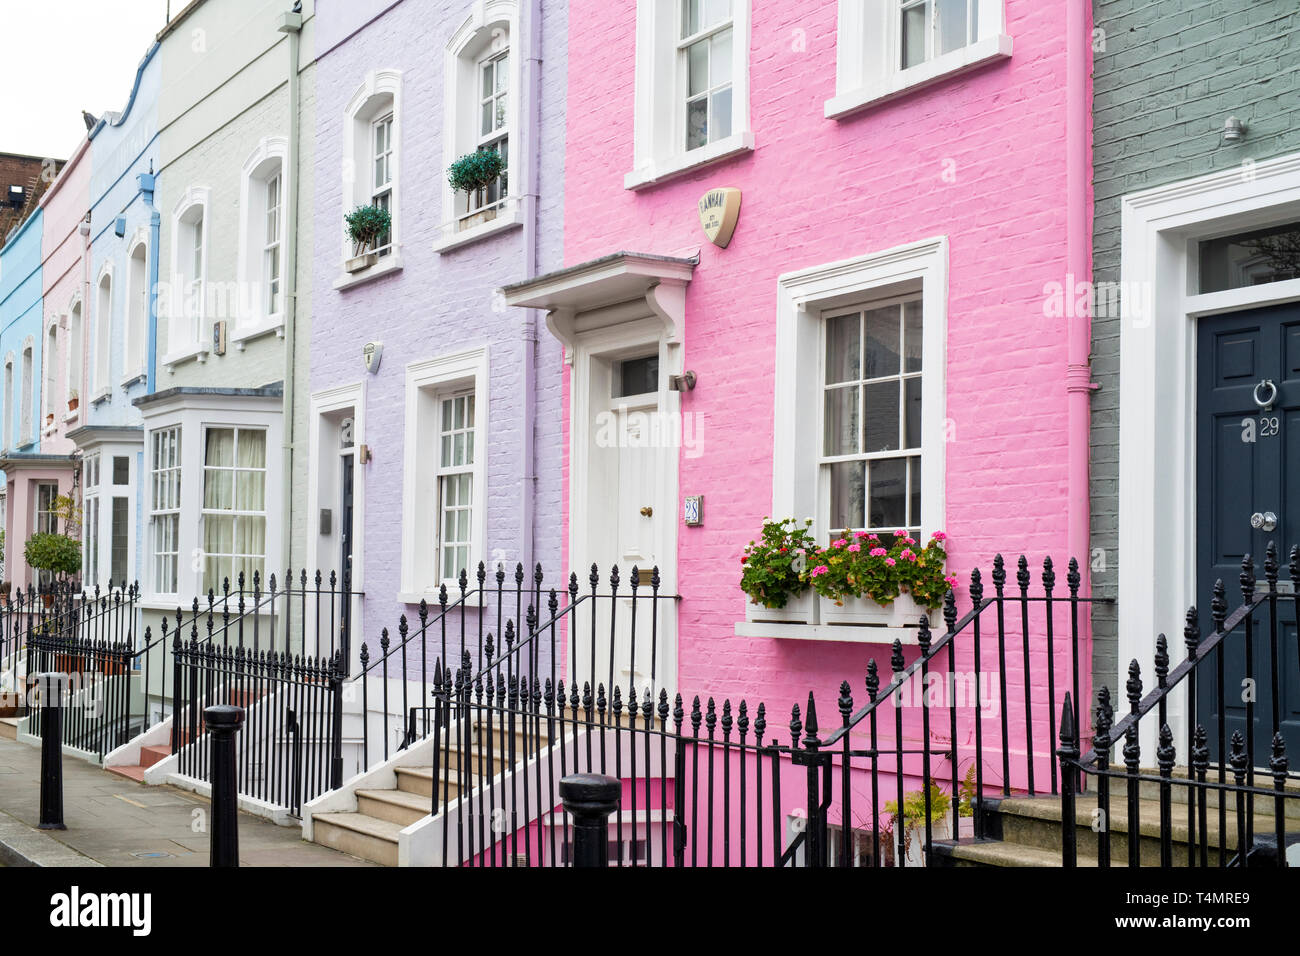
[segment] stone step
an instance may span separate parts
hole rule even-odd
[[[1061,867],[1061,852],[1019,844],[993,840],[962,839],[954,841],[934,841],[932,845],[935,866],[968,867]],[[1098,867],[1098,862],[1095,856],[1079,854],[1077,860],[1080,867]],[[1125,861],[1114,861],[1111,866],[1127,866]]]
[[[1287,817],[1300,820],[1300,779],[1287,779],[1283,791],[1288,796],[1284,804],[1284,812]],[[1171,801],[1185,808],[1194,788],[1178,784],[1177,780],[1188,780],[1186,767],[1176,767],[1172,776],[1175,782],[1170,786]],[[1212,768],[1207,774],[1206,800],[1208,808],[1218,808],[1220,792],[1207,787],[1218,782],[1217,768]],[[1159,799],[1160,785],[1157,781],[1141,780],[1138,787],[1140,799],[1154,801]],[[1118,800],[1125,800],[1127,795],[1127,781],[1121,778],[1110,778],[1111,806]],[[1255,786],[1260,789],[1272,790],[1274,780],[1267,771],[1256,770]],[[1229,793],[1227,805],[1230,810],[1235,808],[1235,795]],[[1234,784],[1234,777],[1230,771],[1225,774],[1225,782],[1229,785]],[[1144,769],[1139,772],[1145,775],[1158,776],[1158,770]],[[1257,796],[1256,801],[1257,807],[1265,799]]]
[[[377,818],[358,812],[332,812],[313,815],[313,842],[386,866],[398,866],[398,835],[403,826],[393,821]]]
[[[358,812],[374,818],[389,821],[404,827],[416,822],[432,812],[431,797],[402,790],[372,790],[364,789],[356,791],[358,803]]]
[[[1059,864],[1062,848],[1062,816],[1060,799],[1053,797],[1011,797],[982,800],[987,818],[986,837],[1008,844],[1048,852]],[[1130,833],[1136,833],[1141,866],[1159,866],[1161,853],[1159,801],[1139,801],[1136,827],[1130,826],[1126,801],[1113,799],[1109,811],[1110,857],[1113,866],[1128,859]],[[1095,858],[1099,849],[1095,795],[1081,795],[1076,799],[1075,830],[1077,851],[1080,858]],[[1232,856],[1237,846],[1236,815],[1229,812],[1225,834],[1220,836],[1217,809],[1207,812],[1205,841],[1211,861],[1217,860],[1221,844]],[[1174,865],[1187,866],[1189,831],[1185,805],[1176,805],[1172,814],[1170,831]],[[1266,836],[1274,833],[1273,816],[1258,809],[1254,817],[1256,836]],[[1287,819],[1289,832],[1300,830]],[[1198,827],[1195,846],[1199,847],[1201,837]]]
[[[18,723],[20,718],[12,716],[0,718],[0,737],[11,739],[16,739],[17,735]]]
[[[170,743],[159,745],[142,746],[140,752],[140,766],[143,768],[148,768],[167,758],[172,753]]]
[[[432,767],[396,767],[395,771],[397,775],[397,789],[409,793],[432,798],[434,782]],[[455,772],[448,777],[440,771],[437,783],[440,799],[446,789],[447,800],[455,799],[460,793]],[[470,785],[475,788],[478,784],[478,777],[471,774]]]
[[[123,766],[110,766],[103,768],[110,772],[138,782],[143,782],[146,768],[140,765],[127,765]]]

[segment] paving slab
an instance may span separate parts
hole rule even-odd
[[[40,750],[30,745],[0,737],[0,864],[11,866],[107,866],[112,867],[207,866],[209,853],[209,801],[200,795],[168,786],[147,786],[72,757],[63,758],[65,830],[39,830]],[[369,866],[373,864],[331,849],[302,841],[299,826],[283,827],[244,812],[239,813],[240,865],[258,867],[308,867]]]

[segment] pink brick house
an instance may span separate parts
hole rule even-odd
[[[738,559],[767,516],[809,518],[823,544],[841,527],[947,533],[961,601],[971,569],[1024,553],[1036,575],[1044,556],[1087,558],[1087,310],[1059,309],[1052,290],[1074,290],[1090,276],[1089,27],[1088,5],[1058,0],[875,0],[779,4],[732,0],[642,0],[634,5],[574,0],[569,19],[564,268],[506,288],[507,304],[546,310],[548,329],[564,345],[566,566],[658,566],[665,592],[682,595],[663,622],[656,662],[640,647],[635,672],[657,671],[669,686],[789,706],[815,690],[830,712],[841,678],[860,682],[868,658],[886,671],[894,631],[809,623],[777,625],[748,622]],[[710,241],[700,224],[706,192],[722,188],[740,191],[739,219],[725,248]]]

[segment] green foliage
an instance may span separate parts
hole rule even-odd
[[[82,565],[82,555],[80,542],[66,535],[46,532],[34,534],[25,544],[25,560],[30,567],[65,575],[79,572]]]
[[[482,148],[456,160],[447,170],[448,181],[455,190],[471,193],[489,186],[501,175],[505,167],[504,157],[495,149]]]
[[[742,566],[741,588],[753,602],[768,608],[784,608],[791,597],[801,595],[809,586],[807,574],[807,554],[816,544],[807,527],[811,525],[811,519],[807,519],[804,527],[798,527],[794,519],[788,518],[781,521],[765,519],[759,542],[751,541],[741,559]]]
[[[391,215],[388,210],[372,205],[364,205],[356,208],[345,216],[348,234],[359,250],[363,250],[373,247],[379,239],[387,234],[391,227]]]
[[[916,790],[905,793],[901,817],[906,831],[924,826],[925,818],[925,790]],[[951,804],[951,797],[939,788],[937,784],[932,783],[930,789],[931,821],[941,819],[948,811]],[[886,812],[890,814],[897,820],[899,813],[897,801],[888,801],[885,806]]]
[[[842,604],[845,597],[866,597],[882,605],[888,605],[903,592],[909,592],[918,605],[931,609],[939,608],[947,591],[956,585],[956,578],[945,574],[946,551],[943,544],[947,535],[936,531],[924,547],[918,548],[916,540],[901,529],[882,539],[880,535],[863,531],[847,532],[828,547],[818,549],[810,556],[808,578],[818,594]]]
[[[973,817],[973,804],[976,797],[976,764],[972,762],[959,787],[959,799],[958,812],[961,817]]]

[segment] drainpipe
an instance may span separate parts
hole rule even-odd
[[[149,173],[139,174],[137,178],[139,190],[145,206],[150,212],[150,269],[148,298],[147,361],[146,393],[151,394],[156,391],[157,331],[157,295],[159,274],[160,214],[154,203],[156,180],[151,164]],[[83,318],[83,339],[85,338]]]
[[[290,240],[286,243],[284,278],[286,287],[284,338],[285,368],[283,378],[283,415],[282,544],[282,564],[287,568],[292,567],[291,549],[292,543],[293,470],[295,389],[296,325],[296,284],[298,232],[299,146],[299,80],[300,34],[303,18],[296,3],[293,12],[282,14],[277,30],[287,35],[289,62],[288,84],[289,124],[287,170],[291,170],[291,186],[286,195],[286,234]]]
[[[1066,155],[1067,273],[1074,283],[1091,279],[1090,127],[1091,23],[1090,5],[1082,2],[1067,3]],[[1090,394],[1094,387],[1089,366],[1090,344],[1090,314],[1070,308],[1067,327],[1068,479],[1069,511],[1067,535],[1068,555],[1079,560],[1086,594],[1088,589],[1090,492],[1089,471]]]
[[[538,200],[541,153],[538,132],[541,128],[541,0],[531,0],[522,10],[523,21],[520,25],[527,45],[523,64],[528,116],[523,120],[533,136],[525,145],[529,152],[526,163],[526,180],[521,198],[523,211],[524,281],[533,278],[539,273],[539,245]],[[535,440],[537,395],[536,380],[538,310],[525,310],[521,332],[523,349],[524,405],[522,448],[520,557],[529,582],[533,574],[536,497]]]
[[[1073,276],[1069,284],[1092,279],[1091,242],[1092,237],[1090,100],[1091,88],[1091,3],[1070,1],[1067,5],[1066,154],[1067,276]],[[1081,595],[1090,595],[1089,521],[1091,509],[1089,477],[1090,395],[1095,386],[1090,380],[1090,309],[1068,309],[1067,329],[1068,517],[1067,536],[1068,554],[1080,560]],[[1075,727],[1089,714],[1092,696],[1091,621],[1087,614],[1081,626],[1086,636],[1086,659],[1078,661],[1078,693],[1074,705]]]

